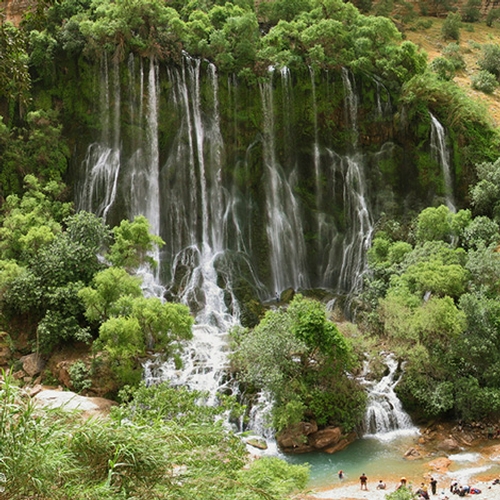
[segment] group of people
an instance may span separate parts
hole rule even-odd
[[[459,496],[463,497],[469,494],[477,494],[481,493],[481,490],[471,487],[468,485],[459,485],[457,481],[456,480],[452,480],[450,487],[450,492]]]
[[[427,486],[422,482],[420,488],[415,492],[419,495],[418,497],[419,499],[428,500],[430,499]],[[359,478],[361,489],[368,491],[368,479],[364,471]],[[436,496],[437,486],[437,480],[432,476],[429,483],[432,494]],[[405,477],[401,477],[400,481],[397,485],[396,490],[407,487],[407,480]],[[375,489],[385,490],[387,487],[386,483],[380,479]],[[338,475],[340,480],[344,479],[344,474],[343,470],[339,470]]]
[[[450,487],[450,492],[459,496],[465,496],[469,494],[473,494],[482,493],[479,489],[471,487],[467,485],[459,485],[456,480],[452,480]],[[430,500],[430,496],[427,485],[422,482],[420,486],[416,491],[418,500]],[[359,478],[361,489],[362,490],[368,491],[368,478],[364,472]],[[436,495],[438,481],[432,476],[429,481],[430,490],[432,495]],[[400,481],[395,489],[408,488],[406,477],[401,477]],[[384,490],[388,487],[383,480],[379,480],[376,489]],[[345,476],[343,470],[338,470],[338,479],[343,480]],[[449,500],[449,498],[443,491],[439,497],[439,500]],[[496,480],[499,482],[494,484],[500,484],[500,480]]]

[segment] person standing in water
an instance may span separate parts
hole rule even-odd
[[[341,480],[345,477],[344,476],[343,470],[339,470],[338,472],[338,476],[339,480]]]
[[[361,490],[365,490],[368,491],[367,484],[367,477],[364,472],[360,477],[359,479],[360,479]]]
[[[431,491],[434,496],[436,493],[437,484],[437,480],[434,479],[436,478],[431,477],[430,481]]]

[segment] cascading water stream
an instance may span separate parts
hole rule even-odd
[[[212,94],[211,110],[202,110],[200,77],[201,73],[201,61],[186,57],[181,72],[171,72],[171,78],[175,87],[173,101],[180,111],[183,120],[165,167],[166,176],[173,169],[184,181],[188,192],[180,192],[165,200],[164,212],[168,215],[167,226],[170,235],[170,251],[174,253],[172,275],[176,274],[180,268],[186,269],[179,292],[179,300],[191,306],[196,303],[198,310],[193,339],[185,350],[182,370],[178,370],[173,363],[147,362],[145,368],[146,383],[165,380],[209,393],[209,402],[214,403],[218,392],[223,391],[227,365],[227,332],[238,320],[237,301],[232,297],[233,310],[229,311],[225,303],[224,291],[218,284],[217,263],[224,255],[226,227],[229,215],[227,197],[220,178],[224,147],[220,126],[218,103],[218,81],[215,66],[209,65],[208,72]],[[231,282],[226,284],[226,293],[231,293]],[[185,194],[192,203],[190,208],[185,202]],[[183,228],[184,234],[178,235],[179,228]]]
[[[388,372],[379,382],[368,382],[365,378],[363,382],[366,387],[368,392],[368,401],[367,408],[364,420],[365,436],[372,436],[384,440],[390,440],[397,436],[404,434],[417,434],[418,430],[413,424],[409,415],[403,410],[401,402],[395,393],[394,390],[400,379],[401,373],[398,377],[398,363],[393,354],[387,354],[384,359]]]
[[[100,141],[93,143],[88,147],[86,156],[83,162],[84,179],[82,188],[76,190],[76,203],[79,209],[93,212],[102,217],[106,220],[109,212],[116,199],[121,163],[120,138],[120,108],[121,102],[119,84],[119,72],[118,63],[113,62],[112,81],[112,104],[109,92],[110,88],[108,62],[105,56],[102,62],[100,77],[100,113],[102,125],[101,137]]]
[[[265,185],[267,217],[267,232],[270,248],[271,271],[273,280],[273,295],[291,287],[296,290],[309,287],[306,268],[306,251],[301,214],[298,201],[293,190],[296,179],[296,174],[294,170],[287,177],[276,156],[275,131],[274,119],[275,115],[273,93],[273,77],[274,69],[271,67],[269,81],[261,84],[261,93],[263,108],[264,122],[263,126],[264,130],[263,140],[264,162],[267,178]]]
[[[431,150],[433,158],[437,161],[441,168],[444,182],[444,192],[446,205],[450,210],[451,212],[456,213],[456,208],[453,193],[453,186],[449,153],[448,147],[446,143],[446,138],[445,129],[435,116],[431,112]]]

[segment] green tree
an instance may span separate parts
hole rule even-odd
[[[15,259],[21,263],[25,263],[36,255],[37,251],[56,237],[54,236],[62,231],[61,225],[63,221],[72,211],[71,203],[64,202],[64,186],[56,181],[43,184],[33,176],[25,176],[25,192],[23,196],[12,195],[8,197],[2,207],[2,225],[0,229],[0,253],[3,259]]]
[[[150,225],[148,220],[143,216],[136,216],[132,222],[124,220],[112,230],[114,239],[107,256],[110,261],[114,266],[123,267],[131,271],[136,269],[146,263],[154,267],[158,264],[150,254],[156,249],[164,244],[163,240],[159,236],[153,235],[150,231]]]
[[[273,410],[273,425],[279,431],[303,420],[315,419],[320,425],[342,425],[347,432],[357,425],[362,417],[365,401],[363,391],[345,374],[353,365],[352,347],[333,324],[327,320],[324,306],[317,302],[297,295],[286,310],[269,311],[253,331],[233,332],[237,347],[232,358],[242,380],[271,393],[275,403]]]
[[[483,92],[487,94],[492,94],[498,86],[498,80],[496,76],[488,71],[482,70],[471,76],[471,84],[473,89]]]
[[[119,307],[118,302],[120,298],[127,297],[137,298],[142,296],[141,283],[141,278],[128,274],[123,268],[117,267],[111,267],[101,271],[94,276],[91,286],[86,287],[79,291],[79,296],[82,300],[85,307],[85,315],[89,321],[103,323],[119,312]]]
[[[472,186],[470,191],[472,202],[477,214],[488,216],[498,222],[500,219],[500,158],[493,162],[484,162],[476,165],[476,170],[478,182]]]
[[[3,18],[3,13],[0,13],[2,17],[0,20],[0,97],[6,98],[13,103],[17,101],[22,109],[28,104],[31,81],[28,66],[28,55],[26,51],[25,42],[22,31],[15,27],[9,22],[5,22]]]

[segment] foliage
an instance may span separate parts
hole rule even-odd
[[[154,250],[164,244],[163,240],[159,237],[150,233],[150,225],[148,220],[143,216],[136,216],[132,222],[124,220],[117,226],[113,230],[114,241],[110,248],[108,258],[113,265],[131,270],[136,269],[146,263],[154,267],[158,264],[150,254]]]
[[[492,94],[498,86],[498,81],[496,77],[490,71],[482,70],[477,73],[471,76],[471,84],[473,89],[478,90],[487,94]]]
[[[69,150],[66,139],[62,136],[62,128],[57,111],[52,109],[48,110],[38,110],[31,110],[25,115],[25,120],[20,127],[12,128],[8,131],[8,141],[4,148],[0,148],[0,159],[4,165],[0,178],[1,188],[4,196],[11,194],[20,194],[22,181],[30,173],[44,183],[52,181],[61,182],[62,178],[66,171],[68,164]]]
[[[500,381],[498,331],[498,285],[500,281],[500,257],[496,250],[499,238],[497,222],[484,215],[473,217],[469,209],[453,213],[446,207],[427,207],[417,216],[415,226],[415,246],[391,238],[390,233],[381,232],[374,238],[368,261],[374,273],[368,283],[373,294],[378,294],[378,302],[372,301],[382,323],[382,331],[397,354],[406,361],[405,372],[397,390],[407,407],[431,416],[455,415],[466,420],[495,417],[499,410],[497,386]],[[494,182],[495,170],[491,164],[484,164],[482,172]],[[393,250],[397,245],[405,249],[395,260]],[[478,184],[472,188],[479,194]]]
[[[478,182],[472,186],[470,192],[473,206],[478,214],[488,216],[498,222],[500,219],[500,159],[492,163],[488,162],[479,163],[476,167]]]
[[[125,297],[130,297],[137,298],[143,295],[140,286],[142,280],[138,277],[129,275],[123,268],[115,267],[111,267],[101,271],[95,275],[91,286],[82,289],[79,293],[85,307],[85,315],[89,321],[100,322],[104,322],[113,316],[118,314],[117,303],[120,298]]]
[[[455,70],[462,70],[466,68],[466,64],[458,43],[454,42],[450,43],[444,48],[442,53],[445,58],[452,63]]]
[[[490,9],[486,17],[485,21],[487,26],[491,27],[495,21],[497,21],[500,17],[500,9],[496,8],[491,8],[493,9]]]
[[[496,44],[486,44],[482,46],[482,55],[478,62],[478,66],[483,70],[488,72],[492,74],[499,79],[500,75],[500,45]]]
[[[12,195],[8,197],[2,207],[2,225],[0,229],[0,250],[2,259],[15,259],[24,264],[45,244],[50,243],[61,230],[62,220],[71,213],[71,204],[63,201],[63,185],[53,181],[43,185],[31,174],[25,178],[26,191],[22,197]]]
[[[3,13],[0,13],[1,18],[0,21],[0,98],[6,98],[13,102],[17,102],[23,107],[27,105],[29,98],[29,92],[31,84],[30,75],[28,69],[28,55],[26,50],[24,37],[22,31],[15,27],[9,22],[5,22],[3,18]]]
[[[183,341],[191,339],[193,319],[187,306],[179,304],[163,303],[158,298],[144,298],[140,287],[141,279],[130,275],[122,268],[110,267],[96,274],[91,285],[80,290],[79,297],[85,306],[85,315],[88,320],[99,324],[99,339],[94,343],[93,350],[104,350],[108,355],[113,369],[121,384],[131,383],[140,379],[140,367],[137,363],[138,358],[145,355],[146,348],[155,350],[162,353],[164,359],[173,358],[180,365],[179,355],[182,350]]]
[[[463,21],[471,23],[476,22],[480,20],[481,16],[480,7],[481,9],[481,0],[467,0],[462,12],[463,16]]]
[[[6,476],[4,495],[13,500],[36,498],[43,500],[87,499],[162,498],[166,495],[177,500],[192,498],[223,499],[282,499],[305,486],[307,479],[307,467],[289,465],[277,459],[258,461],[243,471],[247,450],[241,440],[225,429],[211,407],[197,404],[200,393],[190,393],[184,389],[173,389],[161,387],[139,388],[131,402],[115,409],[110,418],[87,419],[77,418],[72,413],[64,414],[57,410],[36,408],[32,400],[15,386],[10,375],[3,373],[0,389],[0,472]]]
[[[411,491],[411,488],[408,488],[404,486],[402,486],[395,491],[385,495],[385,499],[388,500],[413,500],[416,498],[415,493]]]
[[[441,79],[446,80],[452,80],[455,75],[455,68],[453,64],[449,59],[442,57],[437,57],[430,63],[430,69],[436,73]]]
[[[70,376],[71,385],[75,391],[80,392],[84,391],[90,388],[92,384],[90,369],[88,368],[82,360],[78,360],[71,364],[68,371]]]
[[[279,431],[304,419],[313,418],[322,425],[341,425],[347,431],[353,428],[361,418],[365,401],[364,395],[345,374],[353,365],[352,348],[346,338],[342,336],[334,324],[327,320],[323,304],[296,295],[287,310],[268,311],[262,321],[251,331],[233,332],[233,337],[237,345],[232,358],[241,380],[271,393],[275,403],[273,410],[274,427]]]
[[[445,20],[442,25],[441,32],[442,37],[446,40],[450,39],[454,40],[458,42],[460,38],[460,30],[462,22],[462,18],[459,13],[455,13],[449,12]]]

